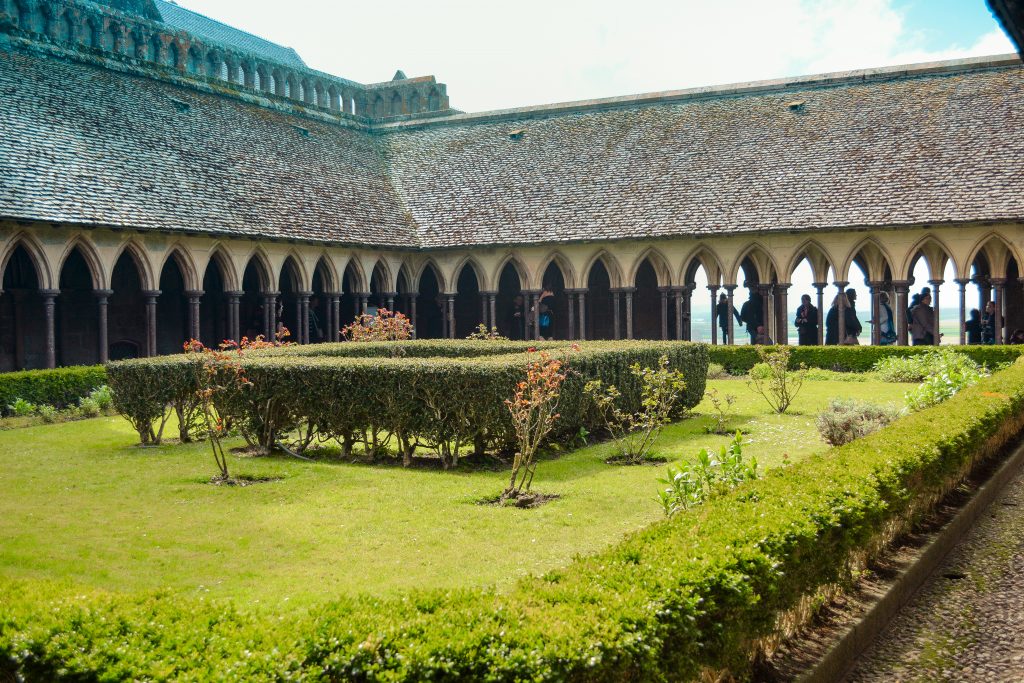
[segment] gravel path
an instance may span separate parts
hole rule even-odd
[[[890,682],[1024,682],[1024,472],[1011,482],[992,506],[923,586],[911,602],[879,637],[846,679],[847,683]]]

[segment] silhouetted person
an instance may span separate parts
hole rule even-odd
[[[838,293],[833,300],[825,321],[825,345],[857,344],[856,335],[851,337],[850,330],[855,329],[859,332],[859,322],[849,304],[845,293]],[[838,318],[841,300],[843,306],[844,320],[847,328],[845,339],[839,339]]]
[[[913,308],[910,320],[910,329],[913,345],[934,345],[936,341],[934,334],[934,310],[931,305],[931,293],[923,293],[917,306]]]
[[[845,330],[847,337],[843,343],[849,345],[855,345],[859,344],[858,338],[863,329],[856,312],[857,291],[852,288],[847,288],[845,292],[849,306],[848,304],[846,319]]]
[[[964,328],[967,344],[982,344],[982,325],[981,312],[977,309],[971,309],[968,320],[965,321]]]
[[[730,308],[727,295],[723,293],[719,297],[715,310],[715,319],[721,331],[722,337],[722,345],[729,343],[729,337],[728,332],[729,324]],[[731,312],[736,318],[737,322],[743,323],[740,316],[733,307]]]
[[[525,307],[523,295],[515,295],[508,320],[509,337],[513,340],[525,340]]]
[[[896,343],[897,337],[894,314],[889,304],[889,299],[888,294],[884,292],[879,292],[879,341],[880,345],[892,345]]]
[[[798,331],[799,345],[817,345],[819,328],[818,309],[811,302],[811,297],[806,294],[801,296],[801,305],[797,309],[794,323]]]
[[[739,319],[744,323],[752,344],[756,343],[757,331],[757,327],[763,324],[762,314],[763,300],[759,293],[751,291],[748,299],[741,307],[739,314]]]
[[[993,301],[989,301],[985,304],[985,308],[982,320],[982,344],[990,345],[995,343],[995,333],[996,329],[995,312],[995,305]]]

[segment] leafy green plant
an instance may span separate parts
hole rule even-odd
[[[658,360],[656,367],[642,367],[638,362],[630,365],[630,372],[639,381],[641,395],[639,409],[635,411],[625,410],[620,406],[622,395],[615,385],[605,385],[599,380],[592,380],[585,385],[584,390],[594,402],[605,426],[614,440],[619,457],[626,463],[636,464],[649,457],[650,451],[664,426],[668,424],[686,385],[685,378],[682,372],[670,369],[668,356],[662,355]]]
[[[900,410],[892,406],[883,406],[853,399],[836,398],[831,401],[828,407],[816,417],[816,426],[825,442],[834,446],[840,446],[878,430],[900,417]]]
[[[28,416],[34,414],[37,410],[37,406],[34,404],[22,398],[16,398],[12,404],[8,405],[8,410],[14,415],[20,417]]]
[[[965,387],[975,384],[989,374],[983,370],[957,360],[953,360],[947,364],[943,363],[916,388],[905,394],[906,407],[912,411],[919,411],[946,401]]]
[[[703,448],[698,454],[694,463],[684,462],[679,469],[668,468],[668,477],[657,481],[667,486],[658,495],[666,516],[671,516],[705,502],[711,498],[724,495],[744,483],[759,478],[757,461],[754,457],[745,461],[742,454],[743,438],[738,431],[728,447],[722,445],[716,455]]]
[[[785,413],[800,391],[806,375],[806,367],[802,365],[795,370],[789,368],[791,349],[787,346],[778,346],[772,347],[758,346],[756,350],[762,362],[751,369],[748,385],[765,399],[773,410],[780,414]]]
[[[875,363],[874,370],[882,380],[893,382],[921,382],[941,372],[950,372],[961,374],[984,370],[984,366],[978,363],[965,354],[952,349],[935,349],[915,355],[903,357],[890,357],[882,359]]]
[[[38,413],[43,422],[49,424],[57,422],[60,416],[59,411],[53,406],[44,404],[38,407]]]
[[[90,397],[85,397],[79,400],[79,410],[82,416],[88,418],[97,417],[102,413],[98,402]]]
[[[73,366],[61,368],[0,373],[0,409],[5,409],[19,397],[36,405],[48,404],[60,409],[76,404],[78,400],[106,382],[106,372],[104,366]]]
[[[725,434],[729,433],[729,423],[735,416],[733,412],[732,407],[737,399],[736,395],[728,394],[721,396],[716,388],[707,389],[706,396],[707,400],[711,403],[713,411],[712,417],[714,422],[706,428],[709,433],[721,434]]]
[[[105,412],[113,408],[113,397],[109,386],[105,385],[105,384],[91,391],[88,397],[95,402],[101,411]]]
[[[709,379],[721,379],[729,376],[725,367],[722,364],[713,362],[708,364],[707,377]]]
[[[481,322],[475,330],[466,337],[467,340],[488,341],[508,341],[508,338],[501,335],[496,327],[489,328]]]

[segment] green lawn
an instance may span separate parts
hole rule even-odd
[[[492,584],[509,585],[515,578],[565,564],[573,555],[592,552],[661,517],[655,494],[665,466],[620,467],[603,464],[612,451],[607,444],[581,449],[541,463],[533,488],[563,497],[534,510],[502,509],[475,504],[476,500],[499,493],[507,476],[500,471],[444,472],[274,458],[232,458],[232,473],[283,477],[280,481],[241,488],[216,487],[206,483],[215,470],[206,443],[138,449],[134,432],[117,416],[91,420],[0,431],[0,576],[56,579],[77,586],[122,591],[162,588],[189,593],[232,598],[249,605],[303,605],[354,592],[386,593],[414,588]],[[738,396],[736,425],[748,430],[746,454],[755,455],[764,467],[777,466],[785,453],[794,461],[825,448],[813,426],[814,414],[833,396],[848,396],[899,403],[908,386],[875,382],[808,381],[788,416],[769,414],[762,398],[753,396],[742,380],[714,380],[708,385]],[[708,418],[698,416],[666,428],[656,450],[671,459],[690,457],[703,445],[718,446],[729,439],[704,433]]]

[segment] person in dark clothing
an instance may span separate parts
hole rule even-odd
[[[897,334],[894,315],[889,303],[889,299],[888,294],[884,292],[879,292],[879,345],[892,345],[896,343],[897,339]]]
[[[845,292],[849,305],[847,309],[845,317],[846,321],[845,328],[847,339],[843,341],[844,344],[853,345],[859,344],[858,338],[863,328],[856,313],[856,306],[857,294],[855,289],[851,288],[847,288]]]
[[[730,309],[727,294],[720,294],[715,311],[715,317],[722,334],[722,345],[729,344],[729,338],[728,334]],[[736,316],[737,322],[742,322],[738,313],[733,308],[732,314]]]
[[[839,293],[834,299],[826,317],[825,326],[826,331],[825,340],[825,345],[836,345],[843,344],[848,345],[857,344],[856,334],[851,334],[851,330],[860,331],[860,324],[853,309],[850,307],[845,293]],[[846,335],[845,339],[840,339],[838,322],[839,308],[841,299],[844,310],[844,318],[846,329]]]
[[[919,294],[914,294],[912,296],[906,312],[907,316],[908,321],[912,315],[913,309],[920,303],[921,295]]]
[[[996,329],[995,316],[995,303],[989,300],[985,305],[985,309],[982,319],[982,344],[990,345],[995,343],[995,333]]]
[[[965,322],[964,327],[966,335],[966,340],[967,344],[982,344],[982,325],[981,314],[978,309],[972,309],[969,315],[969,319]]]
[[[553,312],[550,305],[553,301],[554,293],[548,289],[544,289],[538,300],[538,317],[539,337],[543,340],[553,340],[553,335],[554,321]]]
[[[516,295],[514,299],[507,323],[508,327],[507,333],[512,340],[525,340],[525,310],[524,297],[521,295]]]
[[[324,341],[325,337],[324,332],[321,326],[318,311],[320,307],[320,298],[314,295],[310,300],[308,308],[308,337],[309,343],[320,343]]]
[[[738,319],[745,324],[745,327],[750,338],[750,343],[755,345],[757,336],[757,327],[763,324],[762,314],[763,302],[761,295],[751,290],[750,296],[746,302],[741,306]]]
[[[812,305],[810,296],[805,294],[801,298],[801,306],[797,309],[796,316],[794,323],[798,331],[799,345],[818,345],[818,339],[819,324],[818,315],[818,308]]]

